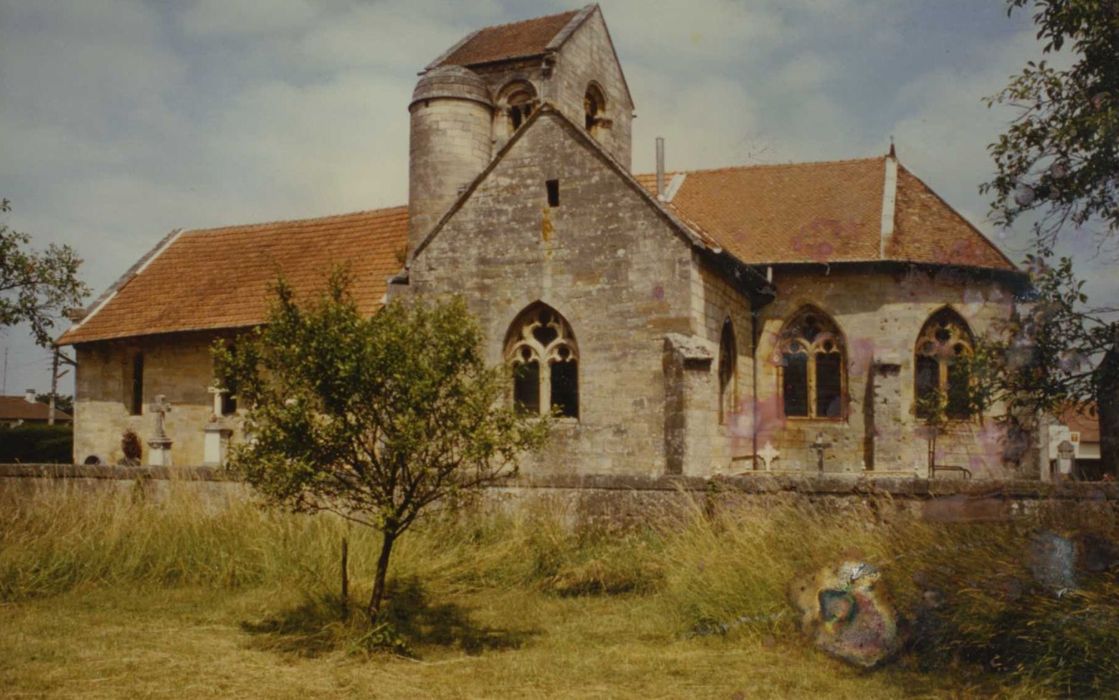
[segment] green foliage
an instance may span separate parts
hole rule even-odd
[[[485,367],[481,351],[482,333],[460,299],[442,302],[392,301],[372,318],[362,318],[348,292],[346,275],[335,271],[323,296],[303,308],[296,303],[292,289],[280,281],[277,300],[266,324],[231,346],[219,343],[213,346],[219,380],[249,406],[244,431],[253,438],[234,449],[230,466],[272,502],[297,512],[328,511],[383,532],[382,565],[378,571],[369,613],[375,615],[383,590],[384,571],[394,542],[428,506],[515,472],[517,458],[525,451],[539,447],[546,438],[549,421],[520,415],[505,400],[507,388],[504,371]]]
[[[24,424],[17,426],[0,426],[0,463],[10,462],[31,463],[70,463],[72,459],[73,431],[72,426],[67,424],[46,425],[42,424]]]
[[[1018,115],[997,142],[988,147],[998,168],[995,178],[982,186],[981,191],[993,193],[992,211],[998,224],[1008,226],[1024,213],[1036,211],[1041,216],[1034,226],[1039,238],[1051,244],[1066,224],[1078,227],[1102,221],[1110,237],[1119,232],[1119,59],[1119,4],[1113,0],[1007,0],[1008,13],[1031,6],[1038,39],[1044,42],[1042,54],[1058,52],[1070,44],[1074,60],[1070,69],[1058,69],[1044,61],[1030,62],[1001,92],[988,100],[988,105],[1007,104],[1018,109]]]
[[[73,396],[61,394],[55,394],[55,405],[57,410],[63,411],[72,416],[74,411],[73,402]],[[51,398],[50,394],[36,394],[36,400],[41,403],[48,404]]]
[[[10,230],[6,225],[0,225],[0,328],[27,322],[37,343],[45,347],[51,344],[55,320],[68,309],[80,306],[90,290],[76,275],[82,261],[70,247],[51,244],[45,252],[39,253],[26,249],[31,237],[26,234]],[[10,208],[8,200],[0,200],[0,212],[7,212]]]
[[[1116,378],[1098,370],[1099,357],[1115,346],[1119,326],[1084,308],[1088,298],[1083,291],[1084,282],[1075,278],[1069,257],[1051,263],[1048,250],[1044,249],[1038,254],[1027,255],[1025,264],[1032,282],[1032,294],[1021,306],[1021,312],[998,328],[995,334],[980,341],[970,362],[972,375],[976,380],[973,392],[977,403],[985,407],[999,402],[1006,407],[1006,417],[1018,421],[1043,413],[1055,415],[1068,405],[1085,405],[1117,390]]]

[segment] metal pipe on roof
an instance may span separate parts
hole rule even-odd
[[[656,137],[656,192],[658,199],[663,199],[665,188],[665,168],[664,137]]]

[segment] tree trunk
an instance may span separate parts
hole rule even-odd
[[[1102,474],[1110,474],[1112,478],[1119,477],[1119,328],[1117,328],[1115,346],[1107,352],[1097,370],[1096,384],[1097,390],[1096,397],[1100,436],[1101,466]]]
[[[381,607],[385,590],[385,583],[391,551],[397,535],[396,530],[385,529],[383,535],[381,552],[378,559],[373,588],[367,612],[372,623],[376,623]]]

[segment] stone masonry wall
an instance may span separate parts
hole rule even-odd
[[[491,156],[491,110],[486,106],[467,100],[443,98],[416,102],[410,108],[410,147],[409,192],[410,213],[409,228],[409,249],[413,249],[457,199],[460,193],[488,164]]]
[[[172,407],[165,420],[165,431],[173,441],[172,458],[174,464],[194,465],[203,463],[203,428],[213,415],[213,395],[207,390],[213,383],[213,369],[209,348],[215,336],[199,333],[148,337],[121,342],[100,342],[77,346],[77,363],[74,444],[73,460],[80,464],[93,454],[106,464],[118,464],[123,458],[120,445],[122,432],[133,429],[143,442],[143,461],[147,464],[148,450],[147,441],[155,436],[157,416],[149,408],[157,395],[163,394]],[[141,415],[129,415],[132,359],[138,351],[143,353],[143,411]],[[237,421],[230,419],[230,427],[235,429],[234,438],[238,438]]]
[[[606,25],[600,12],[594,12],[567,41],[559,53],[553,76],[546,85],[546,98],[577,124],[584,124],[584,98],[588,85],[594,82],[602,89],[606,102],[605,117],[613,123],[607,128],[597,128],[593,135],[603,146],[627,171],[631,169],[631,156],[632,144],[631,127],[633,108],[627,93],[623,72],[614,54]]]
[[[825,452],[825,470],[925,473],[927,466],[927,439],[914,410],[914,353],[918,334],[930,315],[947,304],[964,318],[977,338],[989,331],[996,320],[1009,318],[1014,303],[1006,285],[947,270],[936,273],[918,270],[890,272],[865,268],[774,268],[774,281],[779,291],[776,301],[760,310],[757,361],[757,415],[759,448],[769,442],[782,453],[774,467],[782,469],[816,469],[816,454],[807,447],[819,433],[834,445]],[[776,344],[784,323],[807,304],[828,314],[842,333],[846,347],[846,411],[841,420],[790,418],[781,416],[780,358],[776,354]],[[1004,478],[1014,475],[1034,477],[1027,466],[1003,465],[1006,439],[993,420],[954,421],[938,446],[938,463],[965,467],[979,478]]]
[[[548,449],[524,466],[526,473],[607,473],[660,474],[665,472],[664,428],[666,391],[662,359],[666,333],[692,333],[691,280],[693,261],[689,246],[638,192],[585,143],[580,142],[558,115],[543,113],[414,261],[410,273],[411,292],[431,295],[462,294],[487,336],[487,361],[504,363],[504,340],[514,318],[531,303],[540,300],[559,312],[570,323],[578,346],[580,417],[560,420]],[[548,207],[545,181],[559,180],[560,206]]]
[[[752,467],[753,441],[752,407],[753,385],[753,320],[748,299],[718,271],[697,257],[694,263],[698,274],[694,275],[691,293],[691,311],[696,335],[708,344],[713,360],[705,371],[707,375],[690,397],[688,439],[706,447],[705,454],[693,454],[693,463],[685,466],[685,474],[701,476],[735,473]],[[723,324],[728,318],[732,323],[737,348],[736,367],[729,391],[732,397],[728,402],[729,410],[720,421],[719,352]],[[686,372],[692,375],[699,369]]]

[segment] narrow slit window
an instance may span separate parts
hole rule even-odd
[[[538,414],[540,410],[540,378],[539,363],[533,359],[526,362],[520,362],[514,366],[514,399],[515,405],[519,411],[530,414]]]
[[[578,418],[577,363],[573,358],[566,361],[554,362],[551,366],[551,395],[552,408],[555,413],[561,416]]]
[[[132,415],[141,415],[143,408],[143,380],[144,362],[142,353],[136,353],[133,358],[131,370],[131,383],[129,400],[129,413]]]
[[[559,180],[554,179],[545,181],[546,187],[548,206],[551,207],[558,207],[560,204]]]
[[[802,352],[785,354],[783,390],[784,411],[786,416],[808,417],[808,374],[807,370],[808,356]]]
[[[838,418],[841,414],[841,378],[840,355],[836,353],[816,353],[816,398],[817,402],[816,413],[817,417]]]

